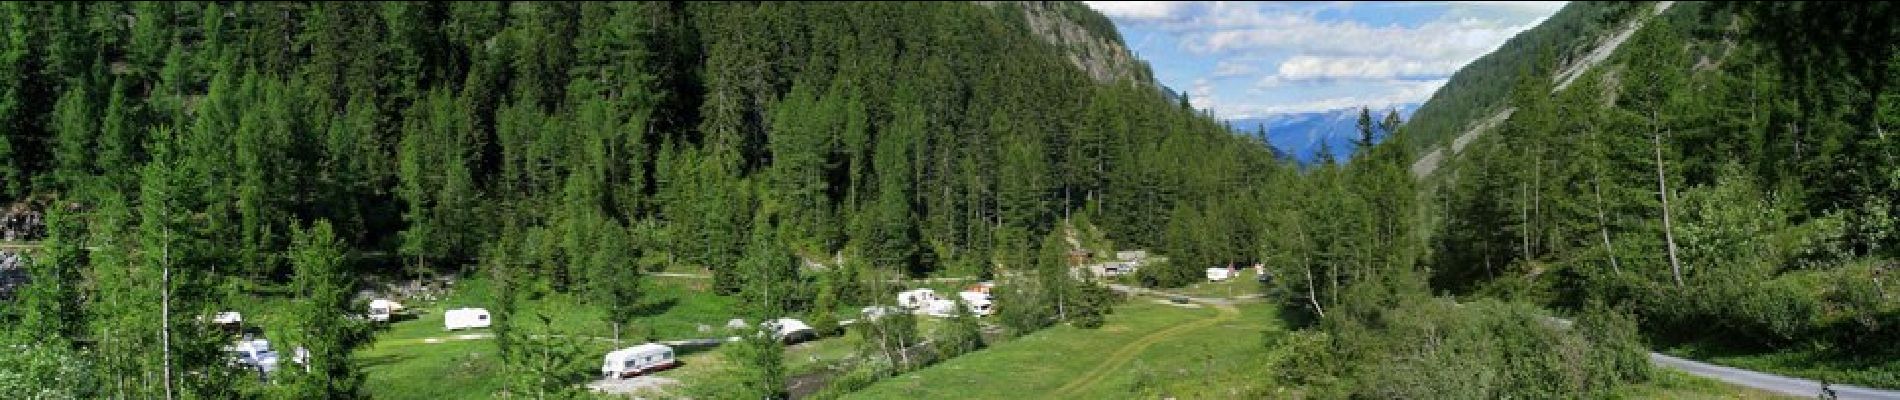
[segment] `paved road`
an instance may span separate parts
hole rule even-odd
[[[1183,297],[1192,302],[1201,303],[1222,307],[1229,307],[1243,300],[1240,298],[1233,299],[1223,298],[1209,298],[1185,296],[1167,292],[1125,285],[1108,283],[1104,285],[1114,291],[1139,295],[1148,295],[1166,298],[1179,297]]]
[[[1723,366],[1651,352],[1649,357],[1653,364],[1676,369],[1697,376],[1713,379],[1734,385],[1785,395],[1801,397],[1815,397],[1821,394],[1822,385],[1817,381]],[[1839,399],[1851,399],[1900,400],[1900,390],[1880,389],[1841,384],[1830,384],[1830,388],[1834,390]],[[1123,293],[1151,295],[1161,297],[1173,297],[1181,295],[1161,291],[1116,284],[1106,284],[1111,289]],[[1218,298],[1203,298],[1182,296],[1194,302],[1226,307],[1234,304],[1237,300]],[[1572,320],[1550,317],[1551,323],[1568,329],[1572,324]]]
[[[1814,397],[1821,393],[1821,383],[1814,381],[1705,363],[1652,352],[1648,355],[1652,363],[1680,370],[1690,374],[1722,381],[1733,385],[1793,396]],[[1836,393],[1839,399],[1900,399],[1900,391],[1869,388],[1842,384],[1829,385]]]

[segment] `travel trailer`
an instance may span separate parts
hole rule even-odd
[[[1231,278],[1235,275],[1233,270],[1223,267],[1213,267],[1206,270],[1207,279],[1211,282],[1215,282],[1224,281]]]
[[[212,322],[219,325],[233,325],[242,323],[242,317],[239,312],[231,311],[224,312],[219,312],[214,315]]]
[[[395,313],[399,312],[404,308],[401,304],[390,300],[382,299],[374,299],[368,305],[368,319],[372,321],[381,322],[388,322]]]
[[[246,337],[223,349],[230,355],[233,363],[239,366],[254,370],[262,374],[267,375],[275,371],[279,363],[279,355],[270,348],[270,343],[264,339],[253,339]]]
[[[672,347],[654,343],[648,343],[612,351],[605,356],[601,370],[602,378],[626,378],[649,373],[674,367],[678,365]]]
[[[486,328],[490,326],[492,322],[488,311],[480,308],[463,308],[448,310],[444,315],[445,330],[454,330],[474,328]]]
[[[898,306],[909,309],[919,309],[927,307],[933,301],[945,300],[937,294],[934,290],[925,288],[926,289],[917,289],[901,292],[897,295],[897,302]]]
[[[772,334],[774,338],[787,344],[796,343],[816,338],[816,333],[810,326],[799,320],[787,318],[783,318],[765,322],[767,328]]]
[[[987,316],[994,313],[993,298],[988,292],[976,292],[966,291],[958,293],[960,297],[973,314],[979,316]]]

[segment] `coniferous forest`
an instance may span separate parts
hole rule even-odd
[[[579,398],[599,356],[580,333],[653,340],[694,333],[689,324],[798,316],[866,361],[817,374],[767,334],[737,335],[715,352],[725,373],[681,390],[690,398],[837,397],[1038,331],[1097,328],[1132,302],[1107,284],[1185,291],[1205,282],[1207,267],[1261,265],[1262,322],[1223,392],[1135,385],[1127,394],[1197,398],[1619,398],[1668,378],[1645,358],[1652,349],[1696,357],[1743,354],[1744,368],[1871,386],[1900,387],[1892,342],[1900,336],[1900,296],[1894,295],[1900,151],[1900,33],[1892,5],[1794,2],[1736,4],[1575,4],[1459,73],[1411,122],[1364,120],[1350,158],[1299,165],[1164,88],[1129,54],[1110,20],[1074,2],[387,2],[0,2],[0,207],[41,211],[44,228],[0,244],[24,255],[27,276],[0,311],[0,381],[0,398],[400,398],[368,371],[406,362],[378,356],[425,339],[360,319],[366,292],[395,283],[458,280],[453,299],[479,298],[494,315],[487,397]],[[996,282],[997,315],[980,320],[963,310],[933,326],[907,314],[845,325],[839,316],[886,304],[907,283],[937,279]],[[299,366],[262,380],[227,360],[231,334],[203,321],[239,307],[277,343],[299,346]],[[1412,162],[1503,106],[1516,111],[1433,173],[1415,176]],[[1561,69],[1620,27],[1641,27],[1608,59],[1558,90]],[[1073,271],[1131,248],[1160,255],[1131,275],[1103,281]],[[821,389],[795,392],[796,377],[825,376]],[[1051,25],[1093,41],[1049,40]]]
[[[57,339],[101,371],[79,397],[240,396],[216,351],[221,342],[188,321],[266,292],[326,300],[305,305],[346,307],[361,277],[488,276],[534,293],[586,293],[603,304],[638,298],[642,272],[683,265],[707,268],[717,294],[740,297],[758,316],[802,312],[840,296],[870,297],[846,288],[855,276],[1001,276],[1004,270],[1036,274],[1042,248],[1056,249],[1065,221],[1094,221],[1123,247],[1181,246],[1202,264],[1255,258],[1246,247],[1179,243],[1167,233],[1217,223],[1208,242],[1249,233],[1230,216],[1255,212],[1247,204],[1289,173],[1265,146],[1162,94],[1151,81],[1092,81],[1055,46],[1032,37],[1019,4],[913,3],[334,3],[8,2],[0,5],[4,50],[0,55],[0,199],[46,207],[50,224],[21,307],[6,314],[31,338]],[[311,320],[293,331],[335,342],[315,358],[346,358],[361,332],[319,332],[333,324]],[[1178,272],[1156,267],[1153,280],[1178,284],[1199,276],[1183,262]],[[1050,324],[1059,312],[1046,312],[1011,318],[1026,329]],[[349,380],[328,376],[311,393],[343,393]],[[806,263],[836,266],[826,276],[799,270]],[[1044,281],[1068,277],[1056,264]],[[123,335],[162,329],[169,335]]]

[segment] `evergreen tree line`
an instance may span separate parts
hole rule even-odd
[[[875,302],[888,296],[867,285],[890,275],[973,275],[1031,288],[1009,326],[1021,333],[1064,320],[1098,325],[1107,294],[1068,275],[1061,222],[1079,217],[1100,223],[1119,246],[1182,253],[1175,263],[1151,268],[1154,285],[1179,285],[1205,266],[1263,258],[1256,247],[1230,242],[1265,235],[1234,215],[1258,215],[1247,202],[1281,194],[1274,184],[1300,176],[1255,139],[1235,136],[1207,115],[1169,101],[1145,82],[1094,82],[1029,32],[1017,9],[962,3],[336,3],[10,2],[0,9],[0,202],[53,194],[55,223],[36,260],[27,305],[6,313],[35,351],[64,354],[97,374],[64,375],[60,365],[23,360],[76,397],[234,397],[271,389],[309,397],[350,396],[361,382],[347,358],[365,334],[342,317],[364,279],[489,270],[514,302],[515,291],[570,290],[608,307],[617,327],[635,314],[643,269],[674,265],[708,268],[720,293],[744,297],[748,315],[780,316]],[[307,346],[313,353],[306,383],[259,389],[224,362],[222,336],[197,320],[258,294],[287,291],[313,300],[276,342]],[[496,304],[499,343],[544,339],[529,316]],[[520,369],[572,361],[543,345],[503,353]],[[523,393],[548,388],[529,383],[512,386]]]

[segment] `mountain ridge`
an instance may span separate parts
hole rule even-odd
[[[1261,126],[1267,129],[1267,143],[1284,156],[1303,164],[1309,164],[1317,161],[1322,144],[1329,149],[1335,160],[1346,160],[1353,151],[1351,141],[1358,137],[1357,117],[1360,107],[1350,107],[1323,111],[1271,114],[1264,117],[1236,118],[1224,120],[1237,134],[1256,137]],[[1407,103],[1372,111],[1375,120],[1382,118],[1390,111],[1397,111],[1402,120],[1407,120],[1420,107],[1419,103]],[[1374,142],[1384,139],[1378,136]]]

